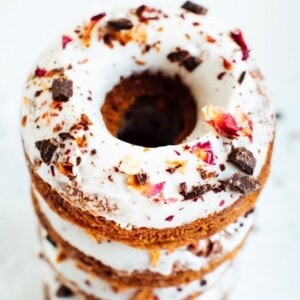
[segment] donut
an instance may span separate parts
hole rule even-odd
[[[222,299],[229,289],[224,289],[221,296],[220,288],[233,260],[245,242],[253,226],[253,209],[269,175],[275,130],[275,112],[263,79],[241,30],[231,29],[207,16],[207,8],[187,0],[181,7],[154,7],[145,5],[109,11],[101,11],[71,30],[63,33],[40,58],[28,78],[24,93],[21,115],[21,131],[25,155],[31,179],[33,205],[40,224],[43,259],[57,281],[84,299],[162,300],[167,299]],[[219,274],[210,287],[199,287],[199,281],[215,274]],[[91,274],[95,277],[97,289],[84,283]],[[183,294],[176,288],[183,285]],[[58,263],[53,257],[64,259]],[[49,296],[53,289],[48,287]]]

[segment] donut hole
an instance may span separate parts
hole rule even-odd
[[[136,145],[151,148],[179,144],[192,132],[196,124],[197,116],[197,110],[196,103],[188,87],[184,84],[179,76],[171,77],[166,77],[160,73],[154,74],[148,72],[144,72],[140,74],[134,74],[127,78],[122,78],[118,84],[113,87],[111,91],[107,93],[104,103],[101,108],[101,112],[106,126],[110,133],[117,138],[123,141]]]

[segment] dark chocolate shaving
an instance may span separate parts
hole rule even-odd
[[[180,182],[179,188],[179,192],[182,196],[186,197],[187,193],[187,186],[186,182],[182,182],[181,184]]]
[[[190,57],[186,59],[183,63],[183,64],[187,71],[191,72],[195,70],[202,62],[199,58],[192,56],[190,56]]]
[[[261,184],[259,182],[255,177],[248,175],[243,175],[239,173],[235,173],[230,179],[228,183],[231,190],[234,191],[239,192],[245,195],[258,190],[261,188]]]
[[[54,80],[52,86],[52,95],[54,100],[59,101],[65,102],[69,100],[69,98],[73,96],[73,81],[62,78],[60,78]]]
[[[143,185],[145,185],[148,178],[147,174],[145,172],[141,172],[137,174],[136,173],[135,178],[138,184]]]
[[[181,183],[180,185],[180,190],[181,188],[180,194],[184,196],[184,201],[192,200],[195,201],[200,198],[201,198],[202,195],[212,190],[213,187],[209,184],[206,184],[197,186],[193,186],[191,191],[187,192],[185,188],[184,190]],[[186,188],[186,186],[184,187]]]
[[[228,156],[228,161],[232,163],[249,175],[253,175],[256,163],[256,160],[252,152],[248,151],[246,148],[242,147],[237,147],[239,148],[233,148],[231,152]]]
[[[70,133],[66,132],[61,132],[60,134],[59,132],[59,137],[60,137],[62,141],[64,141],[68,139],[74,139],[74,138]]]
[[[182,6],[182,8],[186,10],[194,13],[200,15],[206,15],[206,14],[208,11],[208,9],[200,5],[194,3],[190,1],[186,1]]]
[[[180,63],[180,65],[183,65],[187,71],[191,72],[195,70],[202,62],[198,57],[191,56],[189,52],[184,50],[177,50],[179,51],[172,52],[168,54],[167,58],[168,58],[170,62],[175,63]]]
[[[131,20],[123,18],[120,19],[112,20],[108,22],[108,27],[113,30],[118,31],[125,30],[129,30],[133,28],[133,24]]]
[[[253,208],[249,210],[244,216],[246,218],[250,215],[254,213],[255,212],[255,208]]]
[[[46,238],[49,243],[55,248],[57,248],[57,244],[56,243],[49,235],[48,233],[46,237]]]
[[[168,54],[167,58],[172,62],[180,62],[180,63],[187,59],[190,55],[188,51],[183,50],[179,50],[175,52],[170,52],[172,53]]]
[[[242,84],[244,80],[246,75],[246,71],[243,71],[240,76],[238,80],[238,83],[241,84]]]
[[[65,285],[61,285],[58,289],[56,293],[56,295],[57,297],[62,298],[73,297],[74,295],[72,291],[73,290],[71,290],[67,287]]]
[[[37,141],[35,144],[36,148],[39,150],[41,158],[44,163],[50,163],[51,160],[54,154],[58,147],[58,146],[55,140],[53,139],[47,139],[49,140],[45,140]]]

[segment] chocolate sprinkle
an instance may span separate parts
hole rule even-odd
[[[148,178],[147,174],[145,172],[141,172],[135,175],[135,177],[136,181],[141,185],[145,185]]]
[[[52,86],[52,95],[54,100],[59,101],[65,102],[69,100],[69,98],[73,96],[73,81],[62,78],[60,78],[54,80]]]
[[[56,293],[56,296],[60,298],[66,297],[65,298],[69,297],[73,297],[74,295],[72,291],[73,290],[71,290],[67,287],[65,285],[61,285],[58,289]]]
[[[133,28],[133,24],[131,20],[123,18],[115,20],[108,21],[108,27],[113,30],[118,31],[125,30],[129,30]]]
[[[246,71],[243,71],[240,76],[238,80],[238,83],[241,84],[242,84],[244,80],[246,75]]]
[[[39,150],[41,158],[44,163],[50,163],[51,160],[54,154],[58,147],[55,140],[53,139],[47,139],[49,140],[45,140],[37,141],[35,144],[36,148]]]
[[[258,190],[261,188],[261,184],[257,181],[255,177],[248,175],[243,175],[239,173],[235,173],[230,179],[228,183],[229,183],[230,190],[239,192],[245,195]]]
[[[188,1],[183,4],[182,8],[186,10],[194,13],[200,15],[206,15],[206,14],[208,11],[208,9],[200,5],[194,3],[190,1]]]
[[[232,163],[238,167],[242,170],[247,174],[249,175],[253,175],[256,163],[256,160],[252,152],[248,151],[246,148],[242,147],[237,147],[239,148],[233,148],[231,152],[228,156],[228,161]]]
[[[199,58],[191,56],[190,57],[185,60],[184,60],[183,64],[187,71],[191,72],[195,70],[202,62]]]

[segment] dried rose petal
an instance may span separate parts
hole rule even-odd
[[[252,120],[250,120],[248,116],[240,110],[237,110],[235,116],[228,113],[225,113],[223,109],[219,107],[212,105],[206,105],[202,110],[202,119],[215,129],[219,134],[223,136],[228,138],[233,139],[237,138],[241,136],[246,137],[252,142],[253,125]]]
[[[106,13],[100,13],[100,14],[93,16],[91,19],[92,22],[97,22],[106,16]]]
[[[62,38],[62,46],[64,50],[69,42],[70,44],[70,42],[74,40],[70,37],[66,35],[63,35]]]
[[[35,76],[38,77],[42,77],[46,76],[47,72],[47,70],[37,67],[37,69],[35,71]]]
[[[232,70],[232,65],[226,58],[222,57],[223,61],[223,65],[226,70]]]
[[[207,142],[203,143],[200,142],[196,144],[196,145],[192,147],[191,151],[196,154],[198,158],[199,158],[206,163],[211,165],[215,165],[214,156],[214,155],[211,144],[208,140]]]
[[[106,16],[106,13],[101,13],[97,15],[92,17],[91,20],[90,24],[86,27],[85,32],[83,36],[83,42],[86,47],[89,47],[91,38],[91,34],[93,29],[98,22]]]
[[[171,215],[166,218],[165,217],[165,221],[171,222],[174,218],[174,215]]]
[[[245,41],[242,33],[241,30],[237,29],[235,31],[231,32],[231,36],[234,41],[240,46],[243,54],[242,59],[243,60],[247,60],[249,57],[250,51]]]
[[[148,197],[152,197],[162,192],[164,188],[165,182],[160,182],[162,183],[152,184],[148,185],[143,192],[144,195]]]
[[[202,119],[214,128],[217,132],[223,136],[233,139],[239,137],[239,133],[241,129],[238,125],[235,119],[231,114],[227,113],[224,112],[222,108],[212,105],[206,105],[202,110]]]

